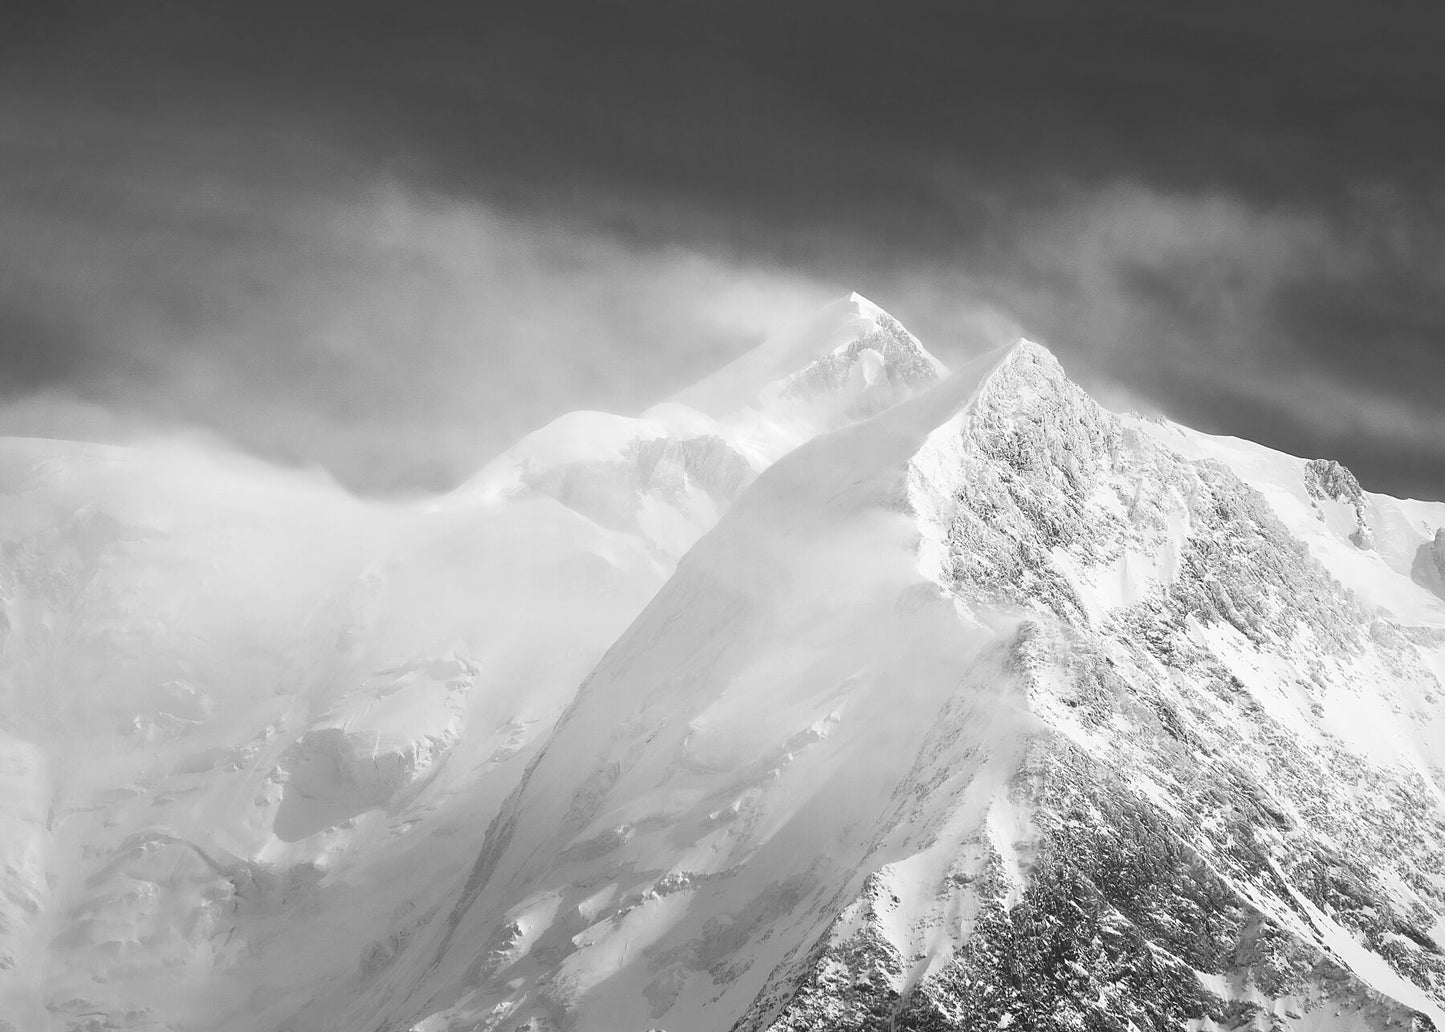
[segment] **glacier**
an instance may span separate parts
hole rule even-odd
[[[363,502],[318,479],[181,448],[0,440],[0,1029],[12,1029],[804,1032],[823,1030],[1445,1028],[1445,503],[1367,493],[1346,467],[1099,406],[1042,346],[1025,340],[949,372],[890,314],[854,293],[636,417],[574,412],[526,437],[449,495],[410,504]]]

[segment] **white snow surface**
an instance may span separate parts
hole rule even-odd
[[[1308,805],[1362,808],[1359,849],[1379,868],[1380,895],[1440,943],[1445,879],[1370,839],[1372,820],[1430,848],[1445,806],[1445,601],[1411,572],[1445,520],[1445,505],[1364,494],[1360,506],[1310,494],[1304,460],[1157,420],[1104,412],[1068,381],[1047,349],[1026,341],[948,372],[885,312],[855,293],[639,417],[573,412],[525,438],[453,494],[415,506],[362,503],[323,481],[185,449],[0,441],[0,1029],[323,1030],[763,1029],[799,1001],[807,974],[866,938],[900,994],[944,978],[989,903],[978,887],[997,875],[1002,907],[1018,907],[1045,852],[1049,800],[1028,789],[1038,755],[1084,755],[1151,805],[1184,820],[1193,799],[1130,703],[1096,721],[1076,699],[1080,669],[1099,655],[1195,722],[1194,746],[1253,765],[1303,850],[1342,833]],[[1263,881],[1232,865],[1210,819],[1198,823],[1195,847],[1261,913],[1319,948],[1376,997],[1238,995],[1275,1008],[1284,1028],[1366,1027],[1390,1000],[1445,1024],[1440,993],[1304,896],[1280,832]],[[1203,546],[1270,550],[1288,539],[1312,559],[1304,601],[1237,597],[1199,562]],[[1169,594],[1207,600],[1171,633],[1194,665],[1174,667],[1136,645],[1134,632]],[[1375,781],[1369,796],[1345,775],[1303,787],[1268,768],[1282,741],[1298,756],[1344,757]],[[1274,523],[1225,541],[1219,528],[1232,477],[1257,493]],[[1199,692],[1204,667],[1235,684],[1247,707]],[[1010,567],[1036,523],[1064,528]],[[1227,973],[1199,972],[1205,990],[1235,993]],[[1418,815],[1378,791],[1412,785]],[[1327,639],[1337,612],[1352,649]]]

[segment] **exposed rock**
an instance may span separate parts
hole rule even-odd
[[[1416,553],[1412,567],[1412,578],[1419,584],[1445,599],[1445,527],[1437,530],[1433,541],[1422,543]]]
[[[1353,511],[1355,526],[1350,533],[1350,540],[1361,549],[1374,548],[1374,538],[1366,517],[1366,499],[1360,484],[1351,471],[1337,461],[1316,458],[1306,464],[1304,477],[1306,489],[1310,496],[1317,501],[1334,501],[1342,503]]]

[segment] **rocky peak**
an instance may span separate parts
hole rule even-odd
[[[1049,348],[1044,345],[1026,338],[1021,338],[1006,351],[998,366],[998,371],[1032,367],[1050,379],[1062,381],[1068,381],[1063,368]]]
[[[847,391],[859,395],[856,406],[867,414],[889,406],[913,391],[925,388],[939,381],[945,368],[897,321],[879,308],[869,323],[860,327],[856,337],[811,362],[785,380],[782,391],[785,396],[806,399]],[[859,305],[860,312],[870,310]]]
[[[1109,451],[1119,432],[1118,421],[1066,375],[1061,365],[1046,347],[1025,339],[1013,346],[982,383],[971,406],[969,434],[981,451],[1021,474],[1037,476],[1056,483],[1058,487],[1078,488],[1087,466]]]
[[[806,320],[780,330],[724,368],[677,395],[674,401],[720,418],[742,410],[809,403],[829,397],[842,398],[845,408],[865,416],[941,379],[948,371],[900,322],[883,309],[856,292],[828,304]]]

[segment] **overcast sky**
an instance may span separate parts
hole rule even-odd
[[[712,369],[778,323],[854,288],[891,310],[947,362],[1023,333],[1044,342],[1101,398],[1310,456],[1339,457],[1373,490],[1445,499],[1445,18],[1436,4],[904,3],[366,3],[49,2],[0,7],[0,432],[110,439],[178,431],[209,436],[280,462],[320,466],[362,492],[433,490],[453,485],[522,433],[573,407],[636,411]]]

